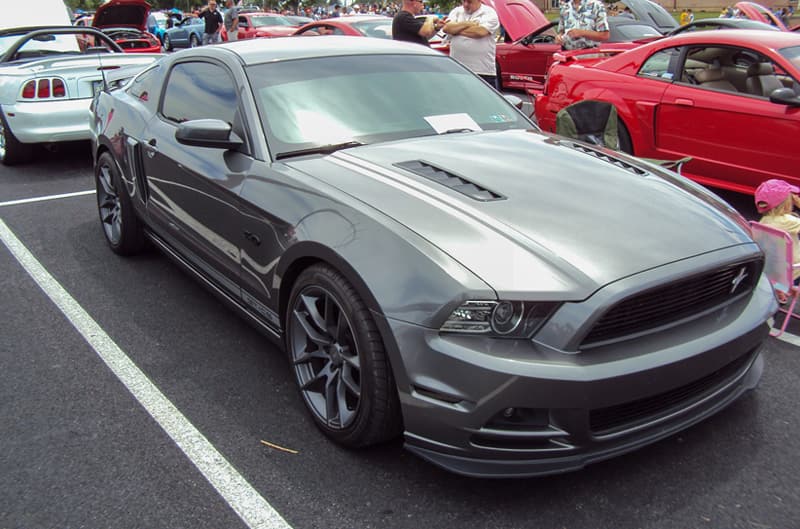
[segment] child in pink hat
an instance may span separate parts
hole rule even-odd
[[[800,223],[800,218],[793,213],[794,207],[800,208],[800,188],[780,179],[770,179],[760,184],[756,190],[754,196],[757,209],[763,215],[760,222],[782,230],[792,235],[794,239],[793,252],[793,263],[800,264]],[[794,271],[794,279],[797,280],[800,276],[800,267]]]

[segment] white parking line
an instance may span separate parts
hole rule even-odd
[[[0,239],[28,273],[145,409],[151,415],[243,521],[249,527],[255,529],[292,529],[271,505],[261,496],[161,392],[90,316],[49,273],[28,250],[0,218]]]
[[[8,201],[4,202],[0,202],[0,207],[31,203],[43,201],[87,195],[96,193],[94,189],[90,190],[63,194],[53,195]]]

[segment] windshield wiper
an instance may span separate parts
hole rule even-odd
[[[453,128],[445,131],[441,134],[451,134],[460,133],[473,132],[477,132],[473,129],[469,128]]]
[[[290,157],[312,154],[330,154],[339,150],[365,145],[364,143],[357,141],[349,141],[336,144],[330,144],[304,149],[279,153],[276,155],[276,159],[282,159]]]

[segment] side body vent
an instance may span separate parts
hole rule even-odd
[[[395,164],[395,166],[401,168],[438,183],[463,194],[475,200],[482,201],[488,201],[505,200],[506,197],[480,186],[462,177],[446,171],[423,161],[408,161]]]
[[[648,174],[647,171],[621,160],[607,154],[603,152],[581,144],[575,143],[566,144],[579,151],[580,151],[617,166],[635,174],[640,175]]]

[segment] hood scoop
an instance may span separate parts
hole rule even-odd
[[[649,173],[647,171],[603,152],[599,151],[578,143],[570,143],[562,142],[563,145],[567,145],[576,150],[580,151],[624,169],[632,173],[639,175],[644,175]]]
[[[420,160],[396,163],[393,165],[438,183],[465,195],[475,200],[483,202],[502,200],[506,200],[506,197],[481,186],[453,173],[446,171],[431,164]]]

